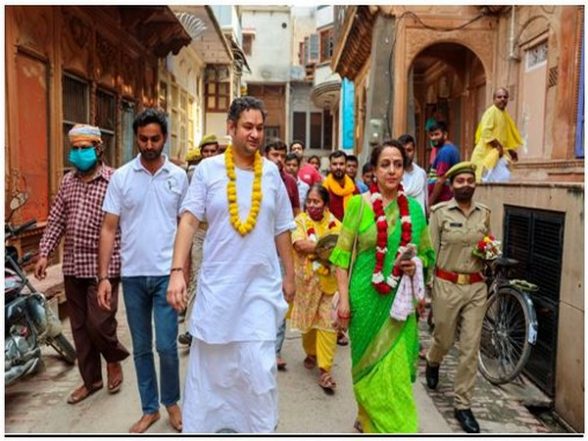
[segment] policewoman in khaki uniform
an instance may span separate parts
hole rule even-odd
[[[475,246],[486,235],[490,234],[490,210],[485,206],[472,200],[475,189],[475,165],[470,162],[460,162],[447,171],[445,176],[450,182],[454,195],[454,199],[432,206],[429,228],[433,246],[437,255],[437,264],[432,293],[432,306],[435,325],[433,333],[433,343],[427,354],[426,380],[429,388],[435,389],[438,382],[439,365],[455,341],[457,323],[461,322],[458,365],[455,377],[454,394],[455,416],[467,433],[478,433],[480,428],[470,409],[477,368],[477,356],[479,348],[482,322],[487,294],[487,288],[482,274],[483,262],[472,254]]]

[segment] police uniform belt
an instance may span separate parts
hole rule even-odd
[[[474,273],[458,273],[447,271],[437,267],[435,273],[437,277],[443,280],[449,281],[461,285],[465,285],[480,282],[484,280],[484,276],[480,272]]]

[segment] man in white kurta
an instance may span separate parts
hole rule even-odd
[[[423,168],[414,162],[414,159],[416,151],[416,144],[414,138],[408,134],[403,134],[398,139],[405,149],[407,156],[407,163],[405,166],[402,182],[406,195],[415,198],[419,203],[425,213],[428,202],[428,198],[427,175]]]
[[[187,211],[200,222],[208,222],[209,227],[203,247],[203,259],[197,287],[197,301],[189,323],[189,330],[193,338],[185,387],[183,414],[184,433],[203,433],[230,431],[253,433],[274,431],[278,421],[278,405],[275,348],[277,330],[287,310],[276,246],[277,238],[295,228],[290,202],[277,167],[263,158],[262,175],[262,200],[255,227],[245,236],[240,235],[230,223],[227,195],[228,179],[224,154],[203,161],[195,172],[181,210],[184,215]],[[246,219],[251,206],[254,171],[235,167],[237,195],[240,219]],[[181,252],[183,239],[181,222],[173,258]],[[173,304],[174,294],[168,291],[168,297]]]

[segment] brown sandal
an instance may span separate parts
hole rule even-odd
[[[96,383],[89,389],[84,385],[77,388],[68,396],[67,401],[68,404],[76,404],[82,401],[97,391],[103,388],[103,382],[98,382],[100,383]]]
[[[116,393],[121,389],[123,381],[123,373],[121,365],[118,361],[117,363],[107,363],[108,387],[108,392],[112,394]]]
[[[324,390],[328,392],[334,392],[335,388],[336,388],[336,383],[331,376],[329,372],[323,371],[322,371],[319,378],[319,386]]]
[[[317,364],[317,361],[315,356],[314,356],[309,355],[304,359],[303,364],[305,368],[310,370],[315,368]]]

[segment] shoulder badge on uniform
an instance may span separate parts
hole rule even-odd
[[[488,211],[491,211],[489,207],[486,205],[482,203],[476,201],[476,205]]]
[[[431,212],[434,212],[443,207],[447,206],[449,201],[443,201],[445,202],[440,202],[434,205],[430,208]]]

